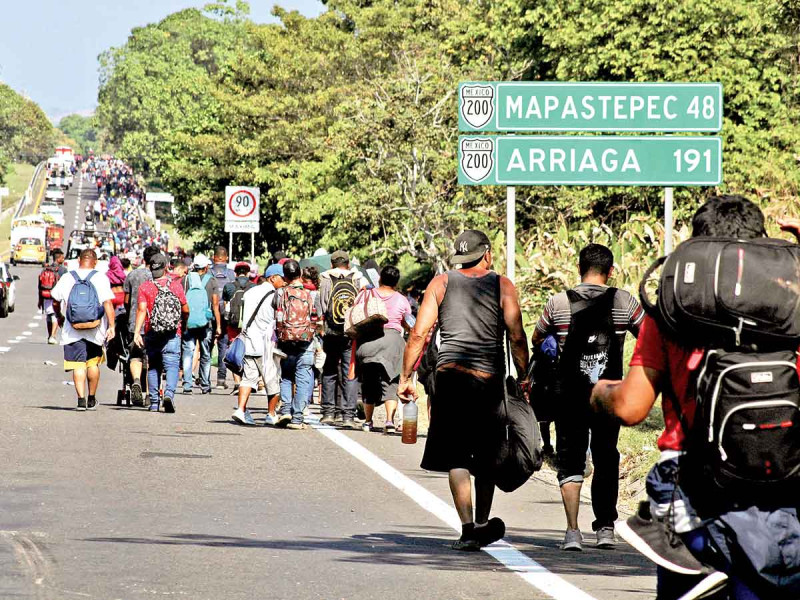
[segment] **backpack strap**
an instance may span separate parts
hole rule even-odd
[[[255,310],[248,321],[246,325],[242,330],[244,333],[251,326],[265,300],[270,296],[274,294],[276,290],[273,289],[263,296],[259,302]]]
[[[77,273],[77,271],[70,271],[70,275],[72,275],[75,281],[75,283],[80,283],[81,281],[81,279]]]
[[[96,270],[92,270],[87,276],[85,280],[85,281],[89,282],[92,278],[97,272]]]

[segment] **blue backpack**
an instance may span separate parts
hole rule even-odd
[[[187,303],[189,307],[189,315],[186,327],[190,329],[195,328],[205,327],[212,318],[213,314],[210,305],[205,287],[212,275],[207,273],[201,280],[197,273],[191,273],[187,275],[187,284],[188,288],[186,292]]]
[[[90,281],[97,271],[93,270],[82,280],[75,270],[70,272],[75,280],[67,301],[66,320],[77,330],[95,328],[99,326],[105,310],[100,302],[95,288]]]

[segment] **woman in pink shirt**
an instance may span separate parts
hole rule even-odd
[[[362,429],[366,431],[375,431],[373,416],[375,407],[385,403],[386,407],[386,421],[383,429],[384,433],[395,433],[394,419],[397,407],[397,389],[405,346],[403,331],[411,328],[406,319],[411,317],[412,311],[407,298],[396,290],[400,277],[400,273],[396,266],[386,266],[381,270],[379,287],[361,293],[375,295],[383,301],[387,309],[388,322],[383,327],[382,335],[368,341],[359,343],[356,353],[357,367],[361,382],[363,399],[365,406],[366,420]]]

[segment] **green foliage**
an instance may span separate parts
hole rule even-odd
[[[371,256],[393,261],[401,256],[438,268],[447,268],[451,241],[462,227],[482,227],[503,246],[503,188],[463,187],[456,185],[457,89],[458,81],[518,79],[633,81],[721,81],[724,86],[724,190],[758,199],[768,212],[796,214],[800,174],[794,149],[800,144],[797,49],[800,45],[800,11],[787,0],[669,0],[661,3],[650,0],[478,0],[466,3],[453,0],[328,0],[328,10],[314,20],[276,7],[280,25],[255,25],[247,20],[247,3],[216,2],[205,9],[180,11],[159,23],[134,30],[127,43],[102,55],[99,121],[112,147],[178,198],[178,228],[206,245],[224,240],[222,194],[227,184],[258,185],[262,192],[262,226],[257,253],[281,248],[301,255],[319,247],[347,247],[363,258]],[[615,251],[621,284],[631,287],[663,242],[661,190],[653,188],[519,188],[519,273],[528,310],[534,311],[548,293],[577,281],[575,255],[587,241],[607,242]],[[698,204],[717,190],[686,188],[674,192],[679,233]]]
[[[85,116],[74,114],[62,118],[58,124],[58,128],[65,136],[73,141],[73,149],[78,154],[88,155],[89,150],[93,150],[96,154],[100,154],[104,151],[100,141],[101,134],[98,122],[95,116]]]
[[[18,94],[6,85],[0,83],[0,184],[5,181],[10,163],[14,161],[35,164],[49,156],[55,139],[55,134],[52,126],[44,113],[38,105]]]

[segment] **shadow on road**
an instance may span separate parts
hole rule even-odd
[[[76,410],[76,406],[34,406],[30,408],[33,408],[45,410],[68,411],[73,411],[77,412]]]
[[[405,565],[455,571],[464,570],[496,570],[499,564],[482,553],[461,553],[453,551],[450,546],[456,535],[451,529],[434,527],[414,527],[415,532],[425,528],[427,535],[413,535],[400,532],[386,532],[340,538],[306,537],[295,539],[254,539],[241,537],[184,533],[170,534],[159,537],[85,537],[83,541],[106,543],[167,545],[172,546],[198,546],[218,548],[228,547],[294,551],[332,551],[347,554],[338,560],[345,562],[377,564]],[[562,531],[541,530],[529,533],[525,530],[511,530],[506,540],[535,560],[544,564],[556,573],[624,577],[654,575],[651,564],[631,549],[604,551],[589,548],[583,553],[563,553],[558,548]]]

